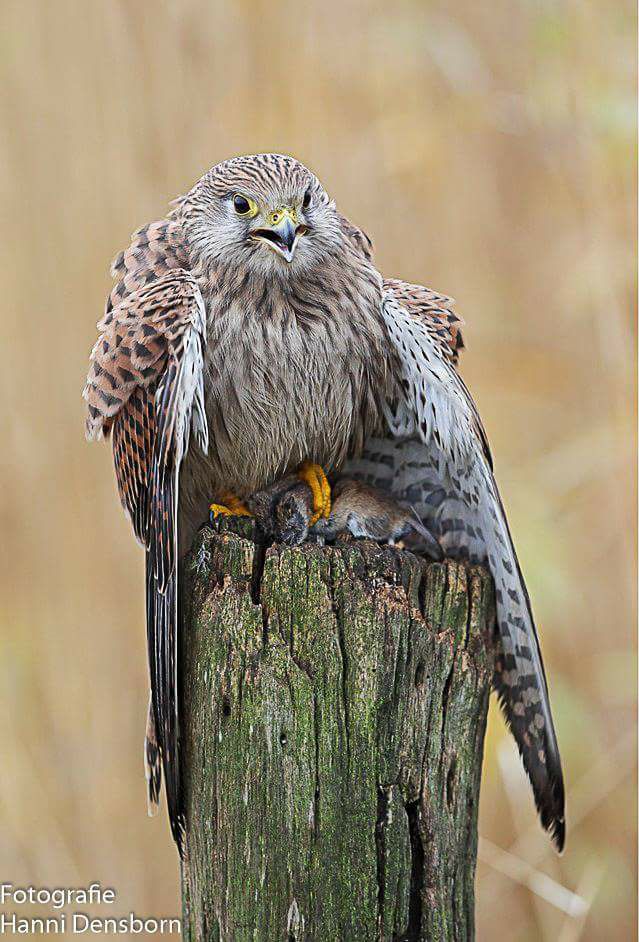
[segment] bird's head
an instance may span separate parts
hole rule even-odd
[[[292,157],[272,154],[235,157],[213,167],[196,185],[182,202],[182,219],[191,244],[201,261],[219,267],[240,267],[258,275],[287,277],[293,272],[299,274],[320,267],[331,255],[338,256],[344,238],[335,206],[314,174]]]

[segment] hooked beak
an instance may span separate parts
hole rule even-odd
[[[297,213],[293,210],[287,208],[271,213],[269,217],[270,227],[255,229],[250,238],[261,241],[278,254],[288,262],[292,261],[299,240],[308,230],[306,226],[297,224]]]

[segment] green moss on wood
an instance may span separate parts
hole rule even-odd
[[[182,871],[186,939],[265,940],[336,940],[467,939],[473,936],[473,895],[480,774],[491,671],[487,634],[493,600],[487,574],[450,562],[429,565],[405,552],[364,543],[325,548],[309,545],[291,549],[273,545],[264,555],[254,544],[250,521],[234,521],[201,533],[185,566],[185,635],[182,653],[182,734],[188,859]]]

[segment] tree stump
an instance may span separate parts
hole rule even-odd
[[[181,656],[182,761],[187,854],[183,869],[184,938],[188,940],[362,942],[373,940],[467,940],[474,935],[474,880],[477,846],[477,819],[483,745],[492,671],[490,641],[493,605],[492,582],[484,570],[451,562],[429,563],[401,550],[360,541],[335,546],[263,547],[254,542],[250,521],[237,519],[200,533],[184,566],[184,629]]]

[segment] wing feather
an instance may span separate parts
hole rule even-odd
[[[393,279],[385,279],[384,290],[397,303],[401,305],[408,316],[426,329],[443,356],[456,364],[464,347],[462,332],[464,321],[454,308],[454,299],[425,287]]]
[[[87,403],[87,434],[89,438],[112,437],[116,476],[121,500],[138,538],[146,548],[147,634],[154,723],[163,765],[172,830],[180,849],[182,836],[179,800],[179,779],[177,678],[178,598],[177,575],[177,506],[180,464],[189,445],[191,430],[204,453],[208,448],[208,435],[204,405],[203,368],[206,337],[205,307],[199,288],[189,271],[170,266],[164,273],[142,285],[130,279],[116,306],[110,306],[98,327],[102,331],[93,349],[84,397]],[[115,270],[126,269],[128,256],[124,253]],[[158,784],[156,777],[152,783],[156,797]]]
[[[496,659],[495,686],[530,779],[542,821],[561,850],[565,837],[563,778],[539,644],[528,595],[493,472],[487,438],[473,400],[455,368],[456,356],[460,348],[457,323],[442,311],[440,300],[426,289],[387,281],[382,313],[402,367],[400,400],[386,405],[389,436],[369,440],[360,459],[347,466],[347,472],[392,492],[394,496],[413,505],[449,555],[489,564],[495,582],[500,653]]]

